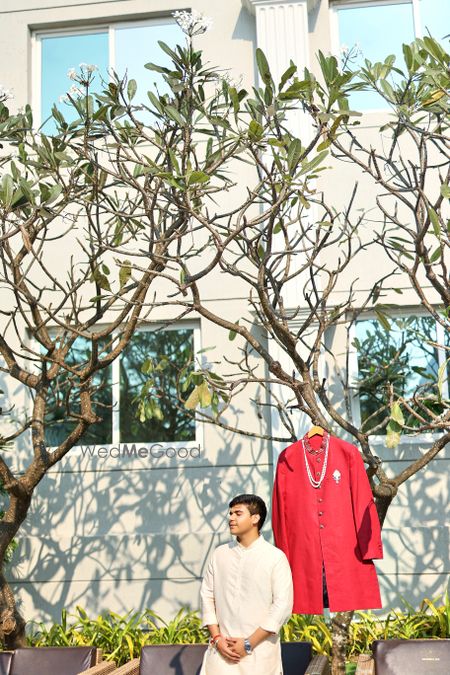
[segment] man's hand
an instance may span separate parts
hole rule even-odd
[[[245,650],[244,642],[244,638],[227,638],[228,647],[236,654],[241,658],[247,656],[247,652]]]
[[[240,655],[235,651],[230,643],[232,641],[228,638],[220,637],[216,642],[216,649],[224,658],[229,660],[233,662],[240,662]],[[243,655],[245,657],[245,649]],[[242,642],[243,645],[243,639]]]

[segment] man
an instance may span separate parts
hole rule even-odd
[[[201,593],[203,625],[207,626],[211,635],[210,644],[204,658],[201,675],[282,675],[281,649],[278,633],[286,620],[290,617],[293,601],[293,589],[291,571],[285,554],[264,540],[260,532],[268,512],[263,500],[255,495],[245,494],[235,497],[229,504],[229,527],[236,540],[220,546],[214,551],[202,583]]]

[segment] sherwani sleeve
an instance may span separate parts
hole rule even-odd
[[[218,624],[215,605],[214,592],[214,562],[213,564],[214,554],[208,564],[207,569],[202,581],[200,593],[201,601],[202,626]]]
[[[289,560],[289,550],[286,526],[285,499],[285,470],[284,463],[281,456],[277,464],[276,475],[273,489],[272,504],[272,527],[276,546],[284,552]]]
[[[290,567],[285,555],[283,553],[273,567],[271,578],[272,586],[272,602],[265,619],[261,622],[260,627],[269,632],[274,633],[278,633],[283,625],[291,616],[293,603],[293,582]]]
[[[363,560],[379,559],[383,557],[383,551],[381,537],[381,530],[377,510],[374,501],[368,478],[366,473],[363,460],[358,450],[355,447],[352,455],[350,471],[353,512],[358,543],[360,552]]]

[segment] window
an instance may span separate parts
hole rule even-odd
[[[136,333],[125,350],[112,366],[94,376],[93,383],[95,390],[93,395],[94,411],[103,420],[89,428],[81,441],[86,444],[103,445],[122,443],[153,443],[159,442],[176,443],[196,440],[196,422],[176,401],[176,385],[181,371],[192,369],[198,334],[198,328],[183,328],[160,330],[143,330]],[[77,422],[68,416],[68,409],[76,415],[79,411],[77,378],[63,373],[54,384],[46,421],[46,443],[51,446],[57,446],[74,427]],[[69,363],[79,365],[87,363],[90,357],[91,343],[84,338],[76,338]],[[137,397],[141,390],[151,380],[148,385],[151,396],[146,398],[147,412],[146,419],[140,419]]]
[[[447,350],[438,345],[450,345],[442,327],[429,316],[403,316],[390,321],[390,331],[376,319],[363,319],[356,322],[353,345],[356,351],[358,373],[355,384],[358,392],[360,416],[364,431],[368,431],[378,426],[377,433],[382,433],[389,417],[389,385],[393,388],[394,398],[401,397],[407,399],[418,393],[421,400],[429,409],[438,414],[444,409],[439,401],[436,384],[440,367],[444,368],[448,355]],[[447,375],[442,384],[442,399],[449,399],[448,380],[450,369],[447,364]],[[405,416],[405,421],[408,426],[417,426],[417,421],[413,415]],[[421,408],[420,413],[426,417],[426,413]],[[411,407],[416,408],[414,402]]]
[[[439,0],[386,0],[375,2],[339,3],[334,4],[335,32],[338,36],[335,51],[343,55],[350,53],[352,64],[356,68],[363,64],[365,59],[375,62],[384,60],[388,55],[395,54],[397,63],[403,64],[402,45],[429,33],[437,39],[444,39],[450,32],[450,2]],[[354,92],[350,98],[350,106],[359,110],[365,110],[385,108],[387,103],[374,92]]]
[[[49,118],[54,103],[60,108],[68,121],[72,121],[76,116],[74,111],[62,103],[61,99],[73,83],[68,76],[68,71],[73,68],[78,70],[80,63],[91,64],[99,67],[94,79],[93,88],[99,91],[103,80],[108,80],[110,69],[116,71],[121,78],[127,73],[128,77],[136,80],[138,85],[137,93],[133,103],[144,103],[147,99],[147,91],[156,85],[162,91],[163,79],[159,74],[145,69],[144,65],[150,61],[166,66],[170,61],[169,56],[159,48],[158,41],[163,41],[172,47],[184,41],[184,35],[176,22],[170,18],[148,21],[104,26],[89,30],[65,31],[56,31],[44,33],[36,33],[34,37],[34,47],[33,106],[38,123],[42,123]],[[53,121],[49,119],[43,128],[46,133],[51,133],[55,128]]]

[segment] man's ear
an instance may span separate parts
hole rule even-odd
[[[260,514],[253,514],[252,517],[252,521],[254,524],[258,524],[259,522],[261,517]]]

